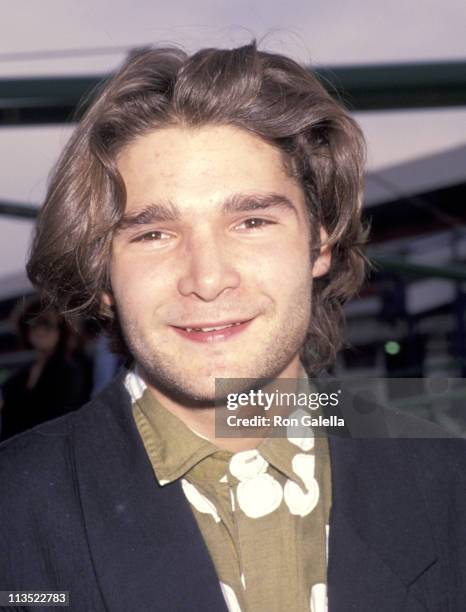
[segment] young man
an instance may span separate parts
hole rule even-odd
[[[0,448],[0,590],[69,590],[72,610],[248,611],[379,611],[464,610],[465,534],[461,519],[466,510],[463,447],[460,441],[321,438],[223,438],[215,434],[215,379],[298,379],[303,370],[314,376],[331,363],[340,345],[341,305],[359,288],[363,275],[361,208],[363,142],[356,124],[307,71],[285,57],[263,53],[251,45],[233,51],[205,50],[189,57],[177,49],[146,50],[135,54],[103,88],[77,128],[56,169],[40,218],[28,268],[30,277],[46,298],[66,314],[80,312],[101,319],[128,358],[127,367],[97,399],[73,414],[24,434]]]

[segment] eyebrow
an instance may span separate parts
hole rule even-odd
[[[283,194],[273,193],[268,193],[266,194],[247,194],[235,195],[227,199],[224,203],[222,208],[225,213],[247,212],[259,210],[264,210],[269,208],[278,207],[290,210],[297,214],[297,210],[296,207],[290,199]]]
[[[222,212],[226,214],[231,214],[241,212],[250,212],[279,207],[293,212],[298,217],[297,208],[289,198],[282,194],[276,193],[268,193],[264,194],[236,194],[227,198],[222,205]],[[117,225],[117,231],[125,230],[142,225],[148,225],[154,223],[172,221],[177,221],[182,217],[179,207],[171,201],[156,203],[150,203],[140,210],[134,213],[124,215]]]
[[[120,220],[117,225],[117,230],[121,231],[126,230],[139,225],[146,225],[157,222],[175,221],[179,219],[179,210],[169,202],[165,204],[161,203],[150,203],[139,211],[132,214],[125,214]]]

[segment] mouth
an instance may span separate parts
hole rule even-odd
[[[225,341],[243,332],[249,325],[253,319],[243,320],[220,322],[211,322],[191,324],[188,326],[172,326],[175,331],[183,337],[194,342],[208,342]]]

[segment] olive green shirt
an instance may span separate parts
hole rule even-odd
[[[221,450],[209,441],[194,432],[159,403],[138,375],[131,371],[125,381],[133,401],[133,415],[159,485],[163,487],[179,481],[192,510],[216,570],[229,612],[323,612],[327,611],[326,580],[328,527],[331,499],[330,465],[327,440],[323,438],[266,438],[255,449],[233,453]]]

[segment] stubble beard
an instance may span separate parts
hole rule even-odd
[[[199,375],[185,366],[182,372],[183,359],[177,359],[177,355],[156,346],[157,339],[153,337],[148,342],[147,335],[130,319],[126,319],[120,312],[118,315],[122,332],[126,343],[146,383],[170,398],[187,407],[197,408],[214,406],[223,399],[215,394],[215,367],[212,368],[212,377],[209,383],[209,390],[197,384]],[[310,320],[310,303],[309,288],[305,295],[298,296],[295,302],[296,306],[284,324],[265,340],[254,354],[250,352],[247,362],[244,362],[227,377],[237,379],[261,379],[269,381],[279,376],[299,353],[306,339]],[[229,385],[228,392],[241,392],[243,388],[234,389],[234,380]],[[225,350],[229,350],[227,340]],[[219,378],[227,378],[223,373]]]

